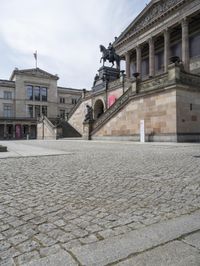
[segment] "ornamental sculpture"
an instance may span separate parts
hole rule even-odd
[[[102,52],[102,56],[100,62],[101,63],[103,59],[103,67],[104,65],[107,60],[111,63],[112,63],[112,64],[111,68],[112,67],[114,66],[114,62],[116,62],[117,68],[118,69],[120,69],[120,56],[116,54],[116,53],[115,49],[111,43],[110,43],[107,49],[102,45],[100,45],[100,51]]]

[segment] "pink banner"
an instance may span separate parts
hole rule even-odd
[[[115,95],[110,95],[108,99],[108,107],[110,107],[115,103],[116,99]]]
[[[15,131],[16,135],[16,138],[19,139],[21,138],[21,125],[16,125]]]

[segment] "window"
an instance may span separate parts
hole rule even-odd
[[[65,110],[62,110],[61,108],[60,113],[60,117],[64,119],[65,117]]]
[[[12,92],[8,91],[4,91],[4,99],[12,99]]]
[[[157,71],[162,70],[162,69],[164,65],[164,51],[162,51],[155,54],[155,70]]]
[[[148,75],[149,75],[149,58],[142,60],[142,77],[144,77]]]
[[[182,48],[181,43],[177,43],[172,46],[171,47],[171,56],[177,56],[181,59]]]
[[[34,87],[30,85],[29,84],[26,88],[27,94],[27,98],[28,100],[41,101],[46,102],[47,100],[47,88],[45,87],[36,86]]]
[[[45,116],[47,116],[47,106],[42,106],[42,114]]]
[[[10,105],[7,104],[4,104],[4,117],[12,117],[12,105],[8,104]]]
[[[191,59],[193,57],[200,56],[200,34],[195,36],[190,37],[189,42],[189,51]]]
[[[40,101],[40,87],[34,87],[34,100],[36,101]]]
[[[64,97],[60,97],[60,103],[64,103],[63,104],[65,103],[65,98]]]
[[[75,104],[77,103],[77,99],[76,98],[72,98],[72,104],[76,105]]]
[[[36,119],[38,117],[40,117],[40,107],[41,106],[37,105],[35,107],[35,115]]]
[[[27,108],[27,115],[29,118],[33,118],[33,105],[28,105]]]
[[[27,100],[33,100],[33,87],[29,85],[26,87],[27,96]]]
[[[47,101],[47,88],[43,87],[41,87],[40,90],[41,97],[41,101]]]

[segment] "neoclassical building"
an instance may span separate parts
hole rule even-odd
[[[68,122],[82,135],[91,139],[113,139],[157,141],[200,141],[200,0],[152,0],[114,42],[116,53],[120,56],[121,60],[125,60],[126,68],[125,74],[123,71],[116,73],[111,67],[101,67],[90,92],[83,93],[82,99],[78,103],[69,117]],[[93,109],[94,120],[88,128],[84,122],[85,106],[90,104]]]
[[[23,70],[15,69],[12,74],[9,80],[0,80],[0,139],[22,139],[27,138],[27,134],[31,138],[37,138],[37,120],[43,115],[47,117],[50,121],[54,122],[58,117],[63,118],[67,117],[73,107],[74,107],[81,96],[82,90],[61,87],[57,86],[58,77],[57,75],[53,75],[39,68],[27,69]]]

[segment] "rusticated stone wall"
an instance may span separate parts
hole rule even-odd
[[[140,97],[134,99],[120,112],[110,120],[98,131],[92,136],[93,138],[106,137],[123,137],[127,136],[128,137],[138,135],[139,137],[140,131],[140,121],[143,120],[145,121],[145,133],[150,136],[161,135],[169,135],[176,136],[176,91],[175,89],[152,94]]]
[[[91,106],[92,104],[92,100],[90,99],[83,101],[81,104],[73,114],[69,120],[70,121],[68,121],[70,125],[74,127],[82,136],[83,133],[83,122],[85,118],[86,110],[86,106],[87,104]]]
[[[178,134],[195,134],[195,133],[200,135],[200,92],[196,91],[183,90],[179,89],[177,91],[177,128]]]

